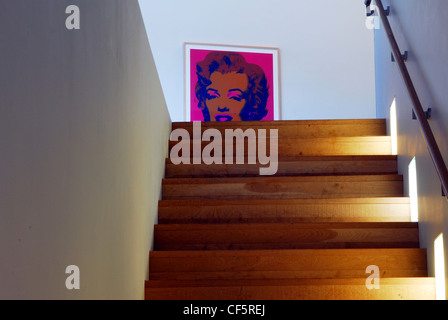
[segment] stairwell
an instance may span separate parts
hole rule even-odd
[[[366,120],[279,121],[265,122],[203,123],[202,129],[215,128],[222,131],[226,128],[278,129],[279,166],[276,176],[259,176],[259,165],[187,164],[174,165],[167,159],[166,176],[162,184],[162,199],[159,203],[159,219],[154,232],[154,251],[150,252],[149,280],[145,283],[145,298],[149,300],[286,300],[313,299],[317,300],[362,299],[435,299],[435,281],[427,273],[426,250],[419,248],[418,224],[410,221],[409,199],[403,196],[403,177],[397,173],[397,158],[391,154],[391,142],[386,133],[385,120],[380,119]],[[369,289],[366,285],[370,274],[365,271],[370,266],[377,266],[379,271],[379,289]],[[173,123],[173,129],[183,128],[191,132],[193,123]]]

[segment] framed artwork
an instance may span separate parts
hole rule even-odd
[[[205,44],[185,43],[185,121],[259,121],[280,120],[279,85],[279,54],[277,48],[266,48]]]

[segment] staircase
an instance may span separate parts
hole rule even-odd
[[[187,164],[174,165],[167,158],[166,175],[162,187],[162,199],[159,203],[159,224],[155,225],[154,251],[150,252],[150,271],[145,290],[147,300],[227,300],[370,299],[435,299],[435,279],[427,277],[426,249],[419,249],[418,223],[410,222],[409,198],[403,197],[403,179],[397,172],[397,158],[391,154],[391,145],[384,119],[370,120],[283,121],[263,122],[203,123],[202,130],[214,127],[222,132],[226,128],[278,129],[279,166],[276,176],[259,176],[259,165]],[[366,268],[372,265],[379,267],[379,289],[367,289],[366,282],[371,273],[366,273]],[[181,127],[192,133],[192,123],[173,123],[173,130]],[[169,142],[171,147],[178,142]]]

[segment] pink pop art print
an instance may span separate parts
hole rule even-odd
[[[186,44],[186,121],[260,121],[279,120],[278,89],[278,49],[272,49]]]

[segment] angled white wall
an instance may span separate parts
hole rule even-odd
[[[0,149],[0,299],[142,299],[144,295],[144,281],[148,273],[148,254],[151,246],[170,128],[170,120],[157,74],[137,0],[38,0],[2,1],[0,15]],[[80,7],[80,30],[66,30],[66,6],[73,4]],[[80,268],[80,290],[66,289],[66,268],[71,264]]]
[[[347,0],[336,2],[332,0],[229,0],[225,1],[195,0],[190,1],[176,0],[140,0],[143,15],[172,120],[183,121],[184,99],[183,43],[188,42],[271,47],[280,48],[280,75],[282,119],[312,119],[375,118],[374,49],[373,31],[366,28],[365,8],[362,0]]]
[[[448,69],[446,65],[448,58],[448,21],[446,17],[448,13],[448,2],[444,0],[432,0],[428,1],[412,0],[384,0],[384,6],[391,5],[390,22],[401,50],[409,52],[409,58],[406,64],[423,105],[425,109],[431,106],[433,113],[429,122],[442,153],[445,161],[448,162],[448,92],[447,88],[448,78]],[[417,176],[418,210],[421,246],[428,249],[428,271],[434,276],[434,241],[440,233],[444,234],[444,248],[448,248],[448,202],[441,194],[441,185],[435,170],[417,121],[412,120],[412,103],[406,90],[396,63],[391,62],[391,50],[383,28],[375,31],[376,63],[377,110],[379,116],[389,118],[389,108],[394,98],[396,99],[398,123],[398,143],[399,169],[401,173],[405,175],[405,185],[407,189],[408,182],[408,166],[413,157],[416,157]]]

